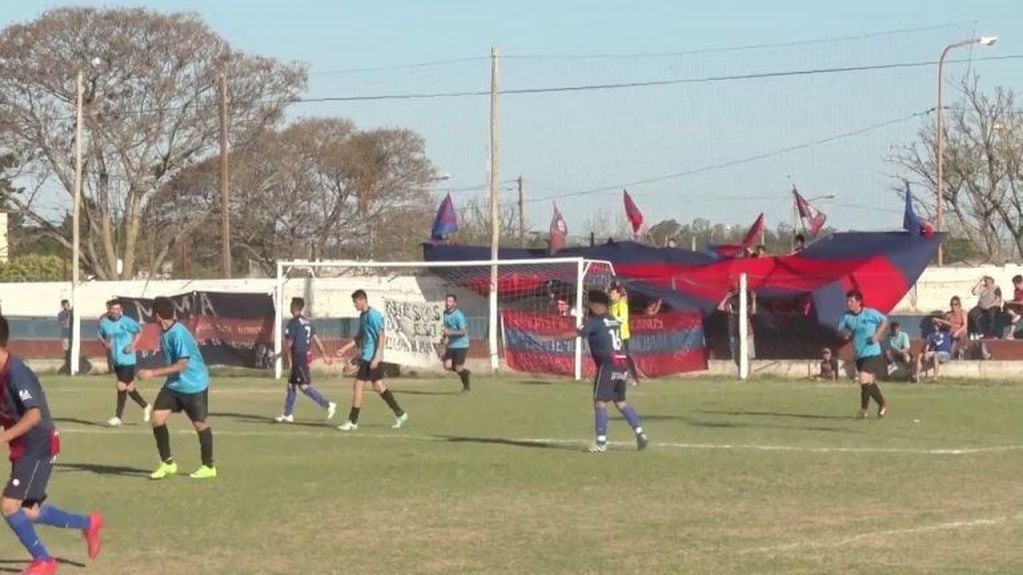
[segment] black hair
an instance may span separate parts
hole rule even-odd
[[[1014,275],[1011,281],[1015,284],[1016,283],[1018,283],[1023,282],[1023,275]]]
[[[358,289],[351,294],[351,298],[354,300],[364,300],[368,299],[366,292],[362,289]]]
[[[6,348],[8,343],[9,337],[9,325],[7,320],[5,316],[0,316],[0,347]]]
[[[301,310],[305,308],[305,302],[304,298],[300,297],[293,297],[290,304],[292,308],[297,307]]]
[[[172,301],[169,298],[161,296],[154,299],[153,302],[153,311],[159,319],[168,320],[174,319],[175,314],[174,305]]]
[[[594,304],[610,305],[610,301],[609,297],[605,291],[599,290],[592,290],[588,292],[588,299],[589,303]]]
[[[111,299],[106,302],[106,307],[109,308],[115,305],[121,305],[121,303],[120,299],[114,298],[115,299]]]
[[[846,292],[846,298],[848,299],[850,298],[862,303],[863,299],[863,295],[858,289],[854,289]]]
[[[60,303],[61,303],[61,305],[67,304],[70,305],[70,303],[68,299],[62,299]]]
[[[795,239],[798,243],[799,242],[805,243],[805,237],[802,233],[795,235]]]
[[[452,293],[448,293],[445,299],[450,298],[454,300],[456,303],[458,300],[458,296]]]
[[[901,326],[899,322],[895,321],[890,324],[890,328],[893,329],[900,328]]]

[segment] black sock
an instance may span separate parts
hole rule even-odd
[[[198,432],[199,441],[200,445],[201,459],[203,465],[209,467],[213,467],[213,435],[212,428],[207,428]]]
[[[171,452],[169,436],[169,432],[165,424],[153,428],[153,433],[156,440],[158,450],[161,461],[165,463],[171,463],[173,459]]]
[[[123,418],[125,407],[127,395],[127,391],[117,390],[117,401],[116,405],[115,416],[119,419]]]
[[[148,406],[148,404],[141,395],[138,391],[134,389],[127,393],[131,399],[137,404],[144,409]]]
[[[392,393],[388,388],[380,394],[383,400],[384,400],[394,413],[398,417],[402,416],[404,412],[400,407],[394,397]]]
[[[348,419],[351,423],[356,424],[358,423],[360,408],[354,406],[350,409],[350,413]]]
[[[869,388],[869,385],[861,385],[861,410],[865,410],[868,409],[871,395]]]
[[[470,378],[471,372],[467,369],[463,368],[458,374],[465,390],[470,389]]]
[[[868,385],[869,391],[871,396],[879,406],[883,406],[885,404],[885,400],[881,392],[877,383],[873,383]]]

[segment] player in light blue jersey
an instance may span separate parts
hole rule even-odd
[[[178,468],[171,453],[169,433],[166,423],[171,413],[184,412],[192,423],[198,435],[202,464],[190,477],[197,479],[215,478],[217,474],[213,458],[213,433],[208,421],[208,389],[210,381],[208,370],[197,343],[187,328],[176,321],[173,302],[167,297],[157,297],[153,303],[153,310],[162,328],[161,349],[166,364],[164,368],[140,370],[139,375],[142,379],[165,377],[167,378],[154,403],[155,409],[152,418],[153,430],[161,462],[157,470],[150,475],[151,479],[160,480],[177,473]]]
[[[353,387],[352,407],[348,419],[338,429],[344,431],[354,431],[358,429],[358,421],[361,409],[365,384],[370,383],[395,414],[396,421],[392,428],[399,429],[408,422],[409,416],[398,404],[393,394],[383,382],[383,351],[385,339],[384,318],[383,314],[369,305],[366,291],[359,289],[352,294],[353,304],[360,313],[360,325],[358,334],[354,340],[337,351],[338,357],[343,357],[354,348],[358,348],[357,358],[358,372]]]
[[[847,310],[843,315],[837,328],[839,333],[844,339],[852,341],[855,356],[859,382],[861,386],[861,408],[859,414],[860,419],[867,418],[870,399],[874,399],[878,405],[878,417],[882,418],[888,413],[888,405],[876,382],[876,377],[884,368],[881,345],[882,338],[887,329],[887,318],[875,309],[864,306],[862,293],[857,290],[852,290],[847,293]]]
[[[142,326],[132,318],[124,315],[121,302],[115,299],[107,302],[107,313],[101,318],[98,328],[98,335],[109,356],[116,379],[117,398],[115,416],[107,422],[110,427],[117,427],[123,425],[123,418],[127,398],[129,397],[143,409],[143,421],[149,422],[152,408],[139,393],[134,383],[137,362],[136,349],[142,336]]]
[[[445,348],[443,359],[445,369],[456,373],[459,377],[463,386],[463,393],[470,392],[470,378],[471,372],[465,368],[466,359],[468,354],[470,342],[468,334],[468,323],[462,311],[458,309],[458,300],[456,295],[450,293],[446,298],[443,319],[443,341]]]

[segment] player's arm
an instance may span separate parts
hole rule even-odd
[[[358,343],[357,339],[353,339],[353,340],[342,346],[334,353],[338,357],[342,357],[346,356],[349,352],[358,347]]]
[[[883,316],[881,316],[881,323],[875,331],[872,337],[874,342],[882,342],[884,333],[888,330],[888,324],[887,319]]]
[[[722,312],[729,313],[729,305],[730,301],[734,295],[734,291],[729,290],[717,305],[717,310]]]
[[[851,339],[852,334],[849,328],[846,324],[845,316],[843,316],[839,323],[837,327],[837,331],[839,336],[843,341],[847,341]]]
[[[143,329],[141,325],[137,322],[133,322],[132,328],[135,334],[131,342],[128,347],[124,351],[124,353],[129,354],[135,353],[141,341],[143,333]]]
[[[8,429],[4,430],[0,437],[0,441],[7,443],[16,439],[27,433],[37,425],[42,420],[42,411],[37,407],[33,407],[26,410],[25,414],[19,419],[17,423]]]
[[[378,335],[376,348],[374,352],[374,355],[369,366],[374,369],[380,365],[386,340],[386,331],[381,327]]]
[[[26,367],[21,369],[10,372],[7,393],[13,395],[21,405],[25,408],[25,412],[14,425],[0,433],[0,441],[8,443],[22,436],[39,424],[42,419],[42,406],[41,399],[43,395],[37,380],[31,377]]]
[[[152,369],[143,369],[138,372],[138,376],[142,379],[146,379],[164,377],[184,372],[187,368],[189,364],[189,357],[184,357],[179,359],[174,363],[168,366]]]
[[[97,330],[97,336],[104,348],[108,351],[112,348],[111,344],[108,340],[101,325]]]
[[[312,335],[312,340],[319,352],[325,363],[329,365],[332,364],[333,360],[331,356],[327,352],[320,338],[315,334]]]

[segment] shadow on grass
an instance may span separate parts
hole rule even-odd
[[[75,418],[65,417],[59,417],[52,420],[56,423],[70,423],[82,425],[86,426],[99,427],[109,427],[104,423]]]
[[[849,420],[854,419],[851,415],[847,416],[799,413],[762,411],[737,411],[703,410],[695,412],[698,413],[716,415],[743,416],[783,417],[788,418],[808,419],[817,420]]]
[[[577,445],[562,443],[554,443],[541,441],[523,440],[516,440],[503,438],[483,437],[449,436],[435,436],[435,438],[453,443],[470,443],[488,445],[502,445],[527,448],[572,451],[579,451],[582,449]]]
[[[59,471],[72,472],[87,472],[99,475],[114,475],[132,477],[147,477],[149,474],[149,470],[131,467],[88,463],[59,462],[54,465]]]
[[[640,418],[644,421],[680,421],[692,426],[711,429],[765,429],[798,430],[837,433],[851,433],[855,434],[864,433],[860,430],[836,427],[827,427],[816,425],[783,425],[764,423],[749,423],[737,421],[713,421],[695,418],[682,415],[669,415],[643,414]],[[833,419],[845,419],[852,420],[852,418],[840,418],[836,417]]]
[[[393,393],[397,395],[411,395],[434,396],[451,396],[462,395],[461,390],[434,391],[430,390],[405,390],[393,389]]]
[[[553,385],[565,383],[560,381],[554,380],[543,380],[535,379],[533,380],[523,380],[515,382],[516,385],[545,386]]]
[[[243,423],[252,423],[275,426],[287,427],[287,426],[310,427],[318,428],[331,427],[331,422],[321,421],[322,422],[308,421],[295,421],[291,423],[277,423],[271,416],[226,412],[209,413],[209,418],[220,418],[231,419]],[[214,420],[212,423],[215,428],[216,424]]]
[[[11,565],[9,566],[19,565],[27,567],[30,561],[26,559],[0,559],[0,565],[5,566]],[[68,566],[80,568],[86,568],[85,564],[80,562],[58,557],[55,561],[64,566]],[[21,573],[23,568],[5,567],[0,567],[0,573]]]

